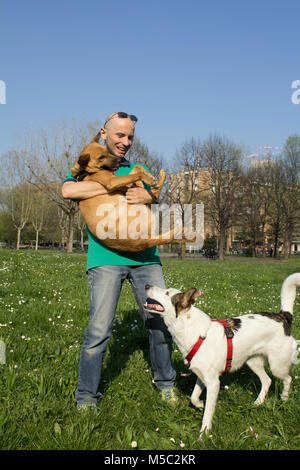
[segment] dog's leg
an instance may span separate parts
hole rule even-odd
[[[201,440],[204,432],[210,431],[212,425],[212,421],[220,386],[219,378],[216,378],[210,382],[206,384],[207,390],[207,395],[204,413],[204,415],[200,432],[199,440]]]
[[[259,394],[255,402],[256,405],[259,405],[263,403],[268,392],[269,388],[271,384],[271,380],[270,378],[265,371],[264,366],[264,358],[261,356],[256,356],[251,358],[250,358],[246,363],[251,370],[258,376],[261,382],[261,389]]]
[[[283,401],[287,401],[289,397],[289,391],[292,379],[290,375],[289,376],[290,361],[288,357],[286,362],[283,357],[278,358],[277,356],[277,361],[273,358],[269,360],[269,364],[273,375],[283,381],[283,389],[281,394],[281,398]]]
[[[202,408],[204,407],[204,403],[202,399],[201,402],[199,399],[203,390],[204,390],[205,386],[202,381],[201,381],[198,377],[193,391],[191,397],[191,403],[197,408]]]
[[[196,236],[194,236],[194,238],[189,239],[184,236],[180,236],[179,237],[174,228],[168,232],[162,234],[158,234],[158,236],[154,238],[151,238],[151,237],[143,242],[142,240],[139,240],[139,243],[140,249],[146,249],[150,247],[162,245],[171,243],[175,241],[175,242],[180,243],[178,242],[184,243],[182,242],[190,243],[194,242],[196,240]]]
[[[283,401],[287,401],[289,397],[289,391],[292,380],[291,376],[289,374],[282,379],[283,381],[283,390],[281,394],[281,398]]]
[[[152,187],[156,189],[156,185],[155,178],[151,174],[142,167],[140,165],[136,165],[130,174],[126,175],[114,176],[111,172],[107,171],[100,171],[93,174],[85,178],[87,180],[99,182],[101,184],[106,188],[108,192],[114,192],[122,189],[126,186],[139,181],[143,181]]]
[[[152,189],[152,192],[157,199],[158,199],[165,181],[166,177],[166,173],[165,170],[161,169],[160,172],[159,178],[157,183],[157,187],[156,189]]]

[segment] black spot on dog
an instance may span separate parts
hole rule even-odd
[[[231,329],[235,331],[237,331],[241,326],[241,319],[237,318],[229,318],[228,320],[227,318],[228,324],[229,324]]]
[[[266,312],[256,312],[256,315],[261,315],[269,318],[277,322],[282,322],[284,332],[286,336],[290,336],[291,334],[291,328],[293,316],[290,312],[282,311],[278,312],[280,313]]]

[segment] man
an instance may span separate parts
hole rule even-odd
[[[131,285],[141,316],[148,331],[151,361],[155,384],[160,389],[162,398],[171,403],[176,403],[176,396],[174,390],[174,382],[176,373],[172,366],[171,361],[172,340],[160,316],[147,312],[143,307],[146,300],[145,285],[152,284],[165,288],[164,280],[158,252],[156,247],[135,253],[112,251],[99,242],[88,230],[89,245],[87,263],[88,280],[90,288],[90,320],[84,334],[84,338],[80,360],[78,382],[75,394],[78,409],[86,409],[95,408],[102,394],[98,390],[101,376],[103,361],[112,330],[115,313],[123,282],[127,278]],[[131,164],[125,159],[125,155],[133,143],[136,117],[126,113],[116,112],[109,115],[100,131],[106,147],[111,154],[122,158],[119,169],[115,172],[116,176],[129,174],[135,164]],[[105,189],[98,182],[84,181],[77,182],[69,173],[62,187],[62,197],[77,200],[84,199],[107,193]],[[127,190],[126,199],[129,204],[153,204],[153,196],[146,188],[132,187]]]

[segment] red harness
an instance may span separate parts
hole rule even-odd
[[[220,323],[224,326],[225,332],[227,339],[227,355],[226,362],[225,371],[229,371],[231,367],[232,360],[233,354],[233,345],[232,343],[233,333],[227,320],[225,319],[216,319],[218,320],[213,320],[211,321],[216,321]],[[199,349],[205,339],[205,337],[203,338],[199,337],[199,338],[191,350],[188,354],[185,359],[190,363],[192,359]]]

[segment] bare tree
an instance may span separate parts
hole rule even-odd
[[[176,153],[173,164],[172,171],[168,178],[168,186],[167,193],[165,197],[166,202],[170,205],[175,204],[179,207],[182,224],[184,223],[185,213],[185,208],[188,204],[192,209],[192,218],[194,219],[196,204],[202,202],[202,194],[199,176],[202,170],[201,163],[202,163],[201,142],[192,137],[191,139],[185,141],[181,147]],[[185,254],[185,243],[181,243],[181,257],[183,258]]]
[[[280,236],[282,225],[282,170],[281,165],[276,162],[272,162],[274,163],[270,166],[269,181],[271,191],[270,194],[270,205],[268,213],[268,229],[267,233],[270,235],[274,245],[274,256],[276,258],[280,242]]]
[[[61,238],[61,246],[64,247],[66,242],[67,241],[68,241],[67,231],[68,223],[68,219],[65,212],[58,206],[57,205],[58,224],[59,230],[60,228]]]
[[[32,204],[30,212],[30,221],[35,231],[36,236],[35,243],[35,250],[38,250],[39,242],[39,235],[43,227],[45,220],[45,216],[46,206],[45,202],[46,196],[45,198],[45,193],[37,189],[32,192]]]
[[[26,169],[22,160],[20,160],[18,152],[14,151],[9,151],[1,157],[2,169],[1,180],[2,188],[6,188],[5,195],[5,204],[7,209],[10,214],[14,227],[17,232],[16,248],[20,249],[21,233],[25,226],[29,222],[30,211],[32,203],[32,189],[28,183],[26,183]]]
[[[242,183],[242,195],[241,202],[242,212],[241,219],[244,236],[249,239],[252,247],[252,256],[256,256],[257,243],[261,242],[264,257],[266,249],[266,228],[270,204],[271,199],[270,168],[271,163],[268,161],[255,163],[249,168],[244,170],[241,181]]]
[[[172,169],[172,173],[169,177],[169,198],[172,203],[177,202],[181,207],[183,213],[184,204],[190,204],[194,202],[200,202],[201,198],[201,193],[200,188],[198,185],[198,173],[202,170],[201,163],[201,143],[193,138],[186,141],[176,153]]]
[[[137,137],[135,137],[132,145],[127,154],[126,153],[126,158],[131,162],[136,163],[143,164],[147,166],[152,175],[157,179],[158,179],[161,168],[163,168],[168,172],[167,164],[164,160],[162,156],[161,156],[156,152],[149,150],[148,146],[144,143]]]
[[[61,186],[69,171],[73,165],[76,157],[81,150],[83,146],[87,144],[100,128],[99,122],[83,126],[79,126],[74,123],[68,127],[63,123],[56,127],[50,132],[47,130],[41,131],[39,135],[26,135],[24,139],[24,148],[22,155],[29,170],[29,181],[45,194],[48,199],[54,202],[61,211],[65,214],[67,221],[67,227],[68,251],[71,252],[73,245],[73,238],[74,218],[78,210],[78,203],[68,199],[64,199],[61,194]]]
[[[229,229],[236,224],[240,213],[241,178],[240,180],[241,168],[240,169],[241,156],[241,148],[226,138],[217,135],[209,137],[204,143],[202,147],[202,161],[207,169],[206,181],[204,183],[204,194],[206,205],[206,211],[213,222],[219,238],[219,255],[220,259],[224,259],[226,239]]]
[[[283,243],[283,250],[285,259],[289,258],[293,234],[297,225],[300,221],[300,136],[294,135],[287,139],[284,147],[282,157],[278,163],[281,169],[281,201],[282,221]]]
[[[22,183],[17,186],[11,189],[8,202],[13,224],[17,232],[17,236],[16,249],[20,250],[21,233],[25,226],[28,222],[30,217],[30,213],[32,201],[32,189],[29,184]]]
[[[86,226],[86,224],[80,212],[77,212],[76,216],[75,217],[75,226],[80,233],[80,244],[81,250],[84,250],[84,233]]]

